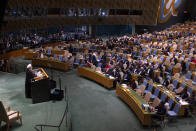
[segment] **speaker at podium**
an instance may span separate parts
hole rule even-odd
[[[47,74],[44,70],[43,68],[38,68],[40,69],[34,69],[33,71],[37,72],[37,77],[34,77],[34,78],[31,83],[31,90],[32,102],[33,104],[43,102],[49,101],[50,99],[51,89],[57,88],[56,87],[56,82],[52,80],[50,80]]]

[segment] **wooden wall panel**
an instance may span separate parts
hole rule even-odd
[[[9,0],[8,3],[9,6],[12,7],[22,6],[23,7],[37,7],[54,8],[58,8],[62,7],[67,8],[104,8],[102,7],[109,9],[114,9],[112,8],[119,9],[137,9],[135,10],[141,9],[141,6],[140,6],[142,2],[149,3],[150,3],[151,0]],[[159,0],[153,0],[153,2],[157,2]]]
[[[126,24],[147,25],[156,25],[159,5],[159,0],[9,0],[7,4],[11,7],[18,7],[16,6],[28,7],[35,8],[33,7],[55,8],[88,8],[93,9],[91,8],[113,9],[123,9],[138,10],[142,10],[142,15],[140,16],[118,16],[96,17],[91,17],[93,16],[85,17],[78,17],[58,16],[52,19],[50,16],[41,18],[43,17],[36,18],[38,17],[33,17],[30,19],[18,19],[8,20],[6,25],[3,27],[4,31],[23,29],[42,28],[57,26],[79,25],[87,25],[100,24],[98,25],[105,24],[117,24],[122,25]]]

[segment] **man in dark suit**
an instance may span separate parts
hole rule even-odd
[[[31,81],[35,76],[36,78],[36,74],[33,72],[32,68],[32,66],[30,63],[27,67],[26,74],[25,87],[25,94],[26,98],[31,98]]]
[[[97,54],[93,53],[92,58],[92,63],[96,66],[97,66],[97,62],[96,55]]]

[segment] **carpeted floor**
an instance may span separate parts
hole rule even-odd
[[[151,131],[154,129],[150,127],[143,127],[132,110],[118,97],[116,95],[115,90],[109,90],[98,84],[94,82],[84,78],[77,75],[77,70],[76,69],[66,72],[53,70],[53,77],[57,82],[57,87],[59,87],[58,79],[61,78],[63,88],[66,86],[68,89],[68,95],[70,99],[70,109],[72,124],[72,130],[75,131]],[[11,106],[15,110],[19,110],[23,117],[23,125],[21,126],[15,122],[10,131],[36,131],[33,127],[37,124],[53,124],[55,125],[59,123],[65,108],[66,102],[65,100],[53,102],[53,101],[36,104],[32,104],[31,99],[26,99],[24,95],[25,71],[24,73],[22,68],[21,71],[16,71],[22,73],[14,74],[0,72],[0,99],[4,104],[6,106]],[[179,118],[175,121],[170,123],[166,122],[166,126],[163,128],[157,128],[158,131],[193,131],[196,126],[196,120],[192,116]],[[64,121],[61,130],[66,131],[65,120]],[[57,131],[54,129],[46,129],[43,131]],[[50,75],[50,70],[46,68],[46,72]],[[16,64],[16,68],[18,68]]]

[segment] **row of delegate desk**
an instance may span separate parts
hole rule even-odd
[[[63,62],[56,60],[45,58],[35,58],[37,59],[32,59],[32,65],[34,66],[38,66],[52,68],[66,71],[69,70],[69,64],[67,62]]]
[[[166,101],[168,101],[170,97],[171,98],[174,100],[174,104],[180,103],[181,106],[179,111],[178,114],[180,116],[184,116],[186,108],[189,106],[189,103],[188,103],[184,101],[183,102],[181,101],[176,101],[176,97],[179,97],[175,95],[174,92],[172,92],[167,89],[161,85],[154,83],[153,84],[154,90],[157,88],[161,89],[160,90],[160,92],[159,99],[162,93],[166,93],[167,95],[168,96]]]
[[[143,109],[142,106],[142,104],[148,104],[145,100],[140,97],[136,92],[131,89],[126,88],[121,86],[117,84],[116,91],[117,96],[119,96],[130,108],[134,111],[138,118],[141,122],[142,125],[146,126],[150,126],[151,124],[151,120],[152,116],[154,113],[148,111]]]
[[[153,112],[148,111],[150,110],[146,110],[141,106],[145,104],[149,105],[148,104],[141,96],[139,96],[134,90],[130,89],[126,88],[128,87],[123,87],[122,85],[118,85],[117,83],[116,92],[117,96],[118,96],[134,111],[140,121],[143,126],[150,126],[152,122],[151,120],[154,114],[156,113]],[[168,99],[171,98],[174,100],[174,104],[180,103],[181,105],[178,115],[181,116],[183,116],[187,107],[189,104],[186,102],[178,102],[175,100],[175,96],[171,93],[160,87],[155,84],[152,85],[156,88],[160,88],[161,93],[166,93],[168,97]]]
[[[23,48],[25,49],[21,49],[13,51],[6,53],[5,53],[1,55],[0,54],[0,59],[9,59],[13,57],[13,58],[21,56],[27,51],[30,49],[28,48]]]
[[[113,83],[115,79],[115,78],[110,77],[105,75],[102,73],[96,71],[90,68],[84,67],[79,66],[78,69],[78,75],[85,77],[98,83],[106,87],[107,88],[113,88]]]
[[[188,82],[181,79],[173,76],[172,79],[173,80],[177,80],[179,82],[177,83],[184,84],[187,86],[184,88],[189,88],[189,87],[193,88],[193,93],[195,93],[196,95],[196,85],[192,84],[193,83],[188,83]]]
[[[145,100],[134,91],[131,89],[125,88],[118,84],[117,85],[116,90],[116,94],[134,111],[138,118],[144,126],[150,126],[151,124],[151,117],[152,117],[154,113],[152,112],[147,111],[142,108],[142,104],[148,104]],[[114,79],[112,79],[103,74],[93,70],[93,69],[86,67],[80,67],[79,65],[78,70],[78,75],[85,77],[98,83],[108,88],[112,88]],[[180,103],[181,105],[181,107],[179,111],[179,116],[183,116],[185,113],[185,111],[186,107],[187,109],[188,103],[184,102],[179,102],[175,100],[175,95],[173,95],[170,91],[166,89],[161,86],[154,83],[153,86],[155,91],[156,88],[160,88],[160,96],[162,93],[166,93],[168,97],[167,100],[170,98],[171,98],[174,100],[174,104]],[[136,77],[138,76],[136,74],[132,74]]]
[[[130,89],[125,88],[119,85],[117,85],[116,91],[117,95],[127,103],[132,109],[136,114],[140,121],[141,121],[142,125],[148,126],[151,125],[151,118],[154,113],[147,111],[142,108],[142,104],[148,104],[148,103],[144,101],[144,99],[140,96],[136,94],[136,92]],[[87,78],[97,82],[98,83],[108,88],[112,88],[113,86],[114,78],[110,78],[110,77],[106,75],[89,68],[79,66],[78,69],[78,73],[79,75]],[[58,69],[66,70],[65,63],[59,61],[46,59],[32,59],[32,61],[33,65],[37,66],[41,66],[50,67]],[[160,88],[161,89],[161,93],[165,93],[169,96],[167,97],[173,98],[175,103],[179,103],[175,100],[175,96],[173,95],[168,91],[154,84],[155,89],[156,88]],[[181,104],[181,108],[179,112],[180,117],[181,116],[184,115],[185,109],[188,106],[185,104]],[[34,58],[31,56],[39,55],[37,52],[37,54],[32,52],[32,54],[29,54],[29,57]],[[137,79],[138,75],[137,77],[136,73],[134,78]],[[57,54],[59,53],[54,53]]]
[[[37,52],[30,51],[26,51],[24,54],[24,58],[27,59],[31,59],[38,58],[40,54]],[[59,55],[60,54],[64,54],[64,50],[51,50],[51,54],[52,56],[56,54]]]
[[[98,83],[108,88],[113,88],[113,86],[114,78],[112,78],[102,73],[96,71],[90,68],[79,66],[78,69],[78,75],[85,77]],[[140,76],[138,74],[132,73],[132,79],[134,80],[138,80],[138,79]],[[154,76],[160,76],[160,71],[156,70],[154,72]]]

